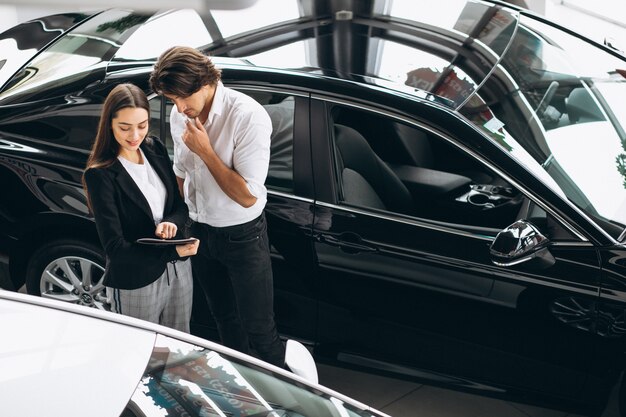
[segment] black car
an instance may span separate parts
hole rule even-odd
[[[274,127],[266,209],[274,264],[277,321],[282,334],[308,343],[318,360],[472,392],[589,415],[600,415],[619,405],[626,416],[625,354],[626,314],[626,63],[624,56],[531,14],[504,4],[479,1],[450,2],[444,11],[426,13],[409,2],[362,1],[347,11],[343,2],[302,2],[294,19],[231,35],[224,32],[217,11],[201,17],[191,10],[169,10],[149,15],[123,10],[57,15],[25,23],[0,35],[0,48],[15,48],[0,68],[0,228],[0,249],[9,255],[11,280],[17,289],[25,283],[29,293],[102,308],[108,306],[101,282],[103,259],[93,220],[89,215],[80,182],[104,97],[119,82],[132,82],[146,90],[152,102],[152,132],[172,146],[168,123],[172,104],[149,90],[148,77],[158,54],[172,44],[185,43],[211,55],[223,72],[223,84],[256,98],[270,114]],[[202,296],[194,299],[194,333],[210,337],[213,327]],[[186,34],[174,39],[170,28],[184,26]]]

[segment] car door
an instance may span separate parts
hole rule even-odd
[[[521,389],[538,397],[557,396],[579,403],[592,361],[580,360],[594,356],[593,316],[587,316],[580,323],[568,316],[569,298],[591,302],[597,298],[599,281],[598,256],[594,246],[539,208],[492,167],[450,137],[445,137],[433,129],[385,111],[355,106],[335,99],[331,102],[319,97],[312,101],[312,118],[326,121],[313,127],[314,170],[318,193],[314,226],[315,248],[318,260],[320,352],[340,361],[495,395],[507,395]],[[548,250],[555,262],[527,262],[495,265],[489,249],[497,234],[520,216],[527,217],[548,231],[553,240]]]
[[[280,334],[299,338],[303,341],[313,343],[315,339],[315,327],[317,312],[317,302],[311,273],[314,269],[314,252],[311,239],[311,231],[313,215],[313,192],[309,145],[309,99],[307,95],[269,87],[243,86],[228,78],[228,72],[224,78],[225,85],[250,96],[261,104],[269,114],[272,124],[270,164],[266,181],[268,200],[265,210],[268,225],[275,291],[275,311]],[[207,304],[201,291],[195,291],[194,296],[193,333],[215,338],[214,327]],[[173,145],[169,127],[169,117],[173,104],[168,99],[161,104],[160,99],[152,99],[152,117],[162,120],[162,137],[166,137],[166,144],[173,159]]]

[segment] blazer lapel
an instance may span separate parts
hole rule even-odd
[[[111,165],[110,169],[115,173],[115,177],[121,189],[129,198],[133,202],[142,209],[149,218],[153,220],[153,215],[148,202],[144,195],[130,175],[123,166],[119,160],[117,160]]]

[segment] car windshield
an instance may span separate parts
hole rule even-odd
[[[82,86],[91,74],[104,72],[109,60],[120,46],[127,32],[148,19],[148,16],[134,15],[128,11],[112,10],[97,15],[66,34],[38,55],[26,66],[12,78],[5,88],[0,99],[1,104],[20,103],[35,99],[48,98],[52,95],[59,96],[66,92],[73,92],[77,83]]]
[[[624,130],[626,123],[626,108],[623,97],[626,92],[625,61],[588,42],[527,16],[522,16],[514,38],[493,74],[460,110],[464,114],[505,149],[532,171],[557,193],[572,202],[613,237],[618,237],[626,224],[626,136]]]
[[[88,14],[74,13],[61,14],[43,17],[26,22],[11,28],[0,34],[0,86],[4,85],[10,78],[40,50],[64,32],[82,20],[88,17]]]
[[[146,370],[122,416],[211,416],[302,417],[374,417],[379,415],[346,402],[337,397],[325,394],[262,369],[229,359],[217,352],[164,336],[158,335]]]
[[[175,10],[167,11],[151,16],[147,14],[134,13],[128,10],[116,10],[112,9],[100,13],[66,34],[37,56],[8,82],[0,98],[0,104],[9,104],[57,96],[62,96],[64,92],[72,92],[88,83],[93,76],[94,82],[102,78],[111,63],[119,65],[128,61],[155,60],[167,47],[183,44],[195,47],[210,42],[210,36],[199,15],[194,10]],[[170,27],[181,27],[184,25],[186,31],[170,31]]]

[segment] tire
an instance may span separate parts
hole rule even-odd
[[[37,249],[29,259],[26,270],[26,288],[28,293],[44,297],[105,310],[110,310],[110,303],[106,296],[105,288],[102,283],[105,262],[100,248],[92,243],[73,240],[56,240],[48,243]]]

